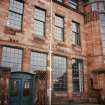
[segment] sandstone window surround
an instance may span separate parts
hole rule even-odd
[[[35,8],[34,19],[34,31],[36,35],[44,37],[42,36],[45,36],[45,24],[46,20],[45,22],[46,18],[46,11],[43,9],[37,7]]]
[[[4,67],[10,67],[11,68],[11,72],[20,71],[21,71],[22,67],[22,57],[23,53],[22,49],[15,48],[9,47],[3,47],[2,50],[2,56],[1,65]]]
[[[64,17],[57,15],[55,15],[55,25],[54,38],[59,41],[64,41]]]
[[[81,46],[79,45],[81,45],[80,34],[80,24],[74,21],[72,21],[72,37],[73,45]]]
[[[83,93],[83,86],[84,88],[83,83],[83,61],[80,59],[74,59],[75,61],[72,65],[72,72],[73,86],[73,92],[74,94],[77,93],[75,94],[79,93]]]
[[[47,69],[47,54],[45,53],[35,52],[31,52],[31,71],[34,72],[38,70],[46,71]]]
[[[57,92],[60,91],[66,92],[67,90],[67,58],[65,57],[55,55],[54,57],[53,55],[53,90]]]
[[[24,6],[24,2],[21,0],[10,0],[9,11],[8,15],[7,26],[13,29],[21,31],[22,30],[23,16]]]

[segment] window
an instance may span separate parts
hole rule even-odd
[[[78,7],[78,2],[75,0],[68,0],[69,6],[74,9],[77,9]]]
[[[104,2],[99,2],[99,9],[100,13],[102,11],[104,11]]]
[[[47,54],[35,52],[31,52],[31,66],[32,72],[36,71],[37,70],[43,70],[41,71],[45,70],[43,71],[47,70]]]
[[[35,23],[35,28],[34,28],[36,35],[40,36],[44,36],[45,34],[45,10],[39,9],[40,8],[35,8],[35,19],[34,17]]]
[[[101,37],[102,43],[103,53],[105,56],[105,14],[103,13],[101,14],[100,15],[100,24],[101,28],[100,26],[101,30]]]
[[[8,17],[8,23],[7,21],[8,26],[17,30],[21,30],[22,29],[22,25],[23,13],[23,4],[22,0],[10,0],[9,12]]]
[[[67,70],[66,72],[67,68],[66,57],[56,56],[54,56],[53,59],[53,84],[54,82],[53,87],[54,91],[66,91],[67,89]]]
[[[74,93],[78,93],[83,92],[83,61],[79,59],[74,59],[75,61],[72,66],[72,71],[73,85],[73,91]]]
[[[75,22],[72,22],[72,31],[73,43],[75,45],[79,45],[80,47],[80,24]]]
[[[92,11],[97,11],[97,3],[92,3],[91,8],[92,6]]]
[[[60,16],[57,16],[56,14],[55,19],[55,34],[54,35],[55,39],[60,40],[58,41],[63,41],[64,39],[64,18]]]
[[[63,3],[65,1],[61,0],[56,0],[59,2]]]
[[[3,47],[2,54],[2,61],[1,62],[2,66],[6,67],[5,66],[7,67],[11,67],[11,71],[13,72],[17,71],[21,71],[22,57],[22,51],[23,50],[14,48],[8,47]]]

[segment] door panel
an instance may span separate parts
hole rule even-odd
[[[17,74],[13,74],[11,79],[10,88],[10,105],[33,105],[33,79],[31,75],[18,73],[19,74],[15,73]]]
[[[21,82],[21,80],[17,79],[13,79],[15,80],[11,80],[10,85],[10,102],[11,104],[9,105],[20,105],[20,92],[21,88],[20,90]]]

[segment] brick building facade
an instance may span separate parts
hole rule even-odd
[[[0,0],[0,62],[1,66],[11,67],[11,72],[20,71],[28,72],[33,73],[37,70],[46,70],[49,72],[50,65],[49,52],[50,41],[51,27],[51,14],[52,16],[52,31],[53,29],[52,36],[53,36],[52,41],[52,88],[54,96],[61,96],[66,97],[71,100],[71,99],[76,100],[89,100],[93,99],[97,97],[96,91],[102,89],[101,93],[105,92],[105,86],[100,87],[98,82],[99,78],[103,80],[101,82],[105,82],[105,76],[104,72],[105,61],[104,57],[105,53],[105,35],[104,30],[100,30],[105,27],[104,21],[105,13],[105,5],[104,0],[100,1],[95,0],[91,2],[87,2],[81,1],[77,3],[73,0],[54,0],[52,6],[53,4],[52,15],[51,12],[51,4],[50,0]],[[49,78],[48,80],[48,88],[49,86]],[[98,72],[102,70],[101,74]],[[102,94],[103,98],[105,94]],[[97,80],[96,82],[96,78],[98,78]],[[94,95],[92,95],[94,91]],[[102,7],[103,4],[103,9]]]

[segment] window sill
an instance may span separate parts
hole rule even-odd
[[[83,95],[83,93],[73,93],[73,96],[75,96],[79,97]]]
[[[32,34],[34,38],[34,40],[46,41],[44,40],[46,39],[45,36],[40,36],[34,33],[32,33]]]
[[[21,29],[17,29],[13,27],[7,25],[6,28],[10,29],[11,31],[18,32],[22,32],[22,30]]]
[[[80,51],[82,50],[81,47],[82,46],[72,44],[72,46],[73,50]]]
[[[64,41],[59,41],[61,40],[54,39],[58,46],[64,47],[68,47],[67,46]]]

